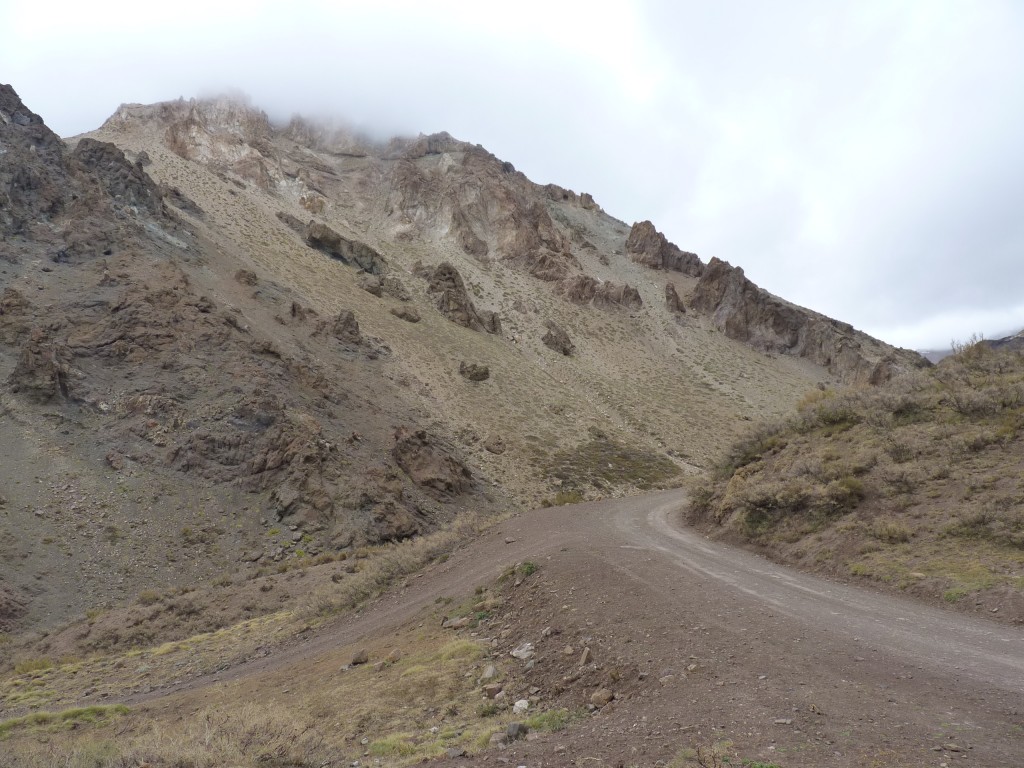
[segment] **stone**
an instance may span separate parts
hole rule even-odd
[[[593,658],[591,650],[589,647],[585,647],[581,655],[579,662],[580,666],[584,666],[592,662]]]
[[[484,365],[462,361],[459,367],[459,373],[462,377],[474,382],[480,382],[486,380],[490,377],[489,367]]]
[[[484,449],[492,454],[499,455],[503,454],[506,450],[506,445],[504,441],[500,436],[492,435],[484,442]]]
[[[451,747],[446,750],[446,755],[449,759],[453,759],[463,757],[467,754],[465,749],[455,747]]]
[[[511,651],[510,655],[518,659],[525,661],[531,658],[535,654],[534,645],[527,641]]]
[[[591,695],[590,702],[595,708],[602,708],[614,700],[615,696],[614,692],[606,688],[600,688]]]
[[[258,277],[254,271],[245,269],[238,269],[234,275],[234,279],[240,284],[248,286],[256,286],[258,283]]]
[[[529,732],[529,727],[523,723],[513,722],[508,724],[506,731],[506,736],[508,741],[511,742],[524,738]]]
[[[491,735],[488,742],[490,746],[498,746],[503,745],[507,743],[507,734],[504,732],[499,732]]]
[[[353,666],[358,665],[362,665],[368,663],[369,659],[368,653],[366,649],[362,649],[357,651],[353,657],[351,663]]]
[[[513,713],[518,715],[523,714],[529,709],[530,703],[527,699],[520,699],[515,702],[513,706]]]
[[[557,324],[553,321],[548,320],[545,324],[548,332],[540,339],[547,347],[565,356],[571,356],[575,350],[575,346],[566,332]]]
[[[481,680],[485,681],[495,679],[498,674],[497,668],[492,664],[488,664],[484,669],[481,675]]]
[[[500,684],[494,683],[483,686],[483,692],[486,697],[490,699],[495,699],[502,691],[504,687]]]
[[[357,276],[357,286],[361,289],[377,297],[381,297],[383,293],[383,279],[378,275],[364,273]]]
[[[694,310],[710,317],[715,326],[729,337],[766,352],[777,352],[803,358],[822,366],[848,383],[882,383],[897,373],[931,365],[923,356],[908,350],[895,350],[874,340],[845,323],[827,318],[784,301],[762,289],[745,277],[743,270],[717,258],[711,258],[694,289],[690,305]]]
[[[667,283],[665,289],[666,307],[670,313],[679,314],[685,314],[685,308],[682,301],[679,296],[676,288],[673,283]]]
[[[414,323],[420,322],[421,317],[418,311],[412,307],[394,307],[389,310],[392,315],[407,322]]]

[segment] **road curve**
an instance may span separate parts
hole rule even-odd
[[[1017,628],[928,606],[911,599],[897,597],[861,587],[835,582],[779,565],[746,551],[709,540],[681,524],[680,499],[672,493],[663,499],[651,498],[648,504],[624,503],[611,510],[610,518],[625,543],[644,548],[671,560],[682,572],[706,576],[752,601],[771,608],[790,619],[882,650],[892,657],[901,657],[937,671],[956,671],[986,685],[1024,693],[1024,633]]]
[[[1024,743],[1024,631],[857,586],[835,582],[781,566],[749,552],[709,540],[682,524],[683,491],[671,490],[647,495],[531,511],[503,521],[451,555],[364,607],[259,658],[178,685],[125,699],[125,703],[194,706],[223,685],[232,697],[281,688],[306,663],[341,659],[357,645],[379,645],[389,632],[423,616],[441,596],[459,599],[494,580],[513,563],[531,559],[541,565],[539,581],[528,587],[531,618],[519,613],[511,626],[542,622],[560,625],[568,634],[592,635],[599,654],[624,660],[658,679],[673,672],[681,684],[650,689],[611,715],[558,738],[586,751],[600,739],[602,761],[617,754],[628,762],[639,744],[653,755],[671,762],[673,745],[665,734],[722,734],[765,761],[785,753],[785,766],[941,765],[948,754],[960,755],[955,766],[1017,767]],[[563,764],[551,741],[532,748],[551,765]],[[955,741],[968,743],[968,753],[934,752]]]

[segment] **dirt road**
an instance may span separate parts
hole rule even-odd
[[[553,646],[545,654],[540,631],[545,625],[588,640],[598,658],[636,672],[637,683],[622,682],[623,697],[572,729],[514,745],[501,754],[527,765],[565,765],[590,757],[592,765],[648,765],[670,760],[685,746],[729,740],[734,755],[786,766],[1019,766],[1024,752],[1024,631],[789,570],[746,552],[709,541],[679,523],[683,492],[670,491],[646,496],[535,511],[510,519],[412,582],[306,641],[220,675],[220,685],[233,680],[251,685],[343,645],[365,641],[409,620],[438,597],[467,595],[517,561],[530,559],[542,566],[528,598],[514,608],[515,640],[537,641],[540,652],[534,676],[540,689],[557,688],[563,673]]]

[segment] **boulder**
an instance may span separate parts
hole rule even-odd
[[[553,321],[548,320],[545,324],[547,332],[541,339],[544,344],[551,349],[566,356],[571,356],[575,350],[575,346],[564,329],[563,329]]]
[[[12,392],[18,393],[40,403],[69,399],[71,395],[71,375],[69,363],[70,356],[65,346],[48,338],[44,331],[34,328],[21,349],[17,364],[9,376],[7,382]]]
[[[667,283],[665,290],[666,307],[668,311],[674,314],[685,314],[685,309],[683,303],[678,294],[674,283]]]
[[[351,310],[342,310],[332,321],[319,323],[318,333],[329,332],[331,336],[347,344],[359,345],[363,339],[357,319]]]
[[[488,366],[462,361],[459,367],[459,374],[464,378],[470,381],[477,382],[483,381],[488,379],[490,375]]]
[[[361,289],[377,297],[382,297],[383,293],[383,282],[380,276],[366,273],[362,273],[357,278],[357,286]]]
[[[499,455],[503,454],[506,450],[506,445],[503,439],[499,436],[491,435],[484,443],[485,450],[492,454]]]
[[[389,310],[393,316],[411,323],[417,323],[421,321],[421,316],[415,308],[411,307],[394,307]]]

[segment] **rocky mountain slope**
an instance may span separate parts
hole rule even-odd
[[[227,99],[123,106],[99,130],[64,143],[5,86],[0,89],[0,364],[3,466],[0,477],[2,620],[8,628],[53,624],[98,605],[116,603],[149,586],[196,582],[252,562],[258,566],[413,536],[442,528],[460,512],[490,513],[568,499],[621,494],[672,483],[711,464],[750,419],[780,415],[818,382],[880,382],[922,360],[764,292],[723,261],[703,261],[667,241],[649,221],[630,226],[603,212],[591,196],[533,182],[483,149],[443,134],[379,142],[298,118],[277,127],[259,110]]]

